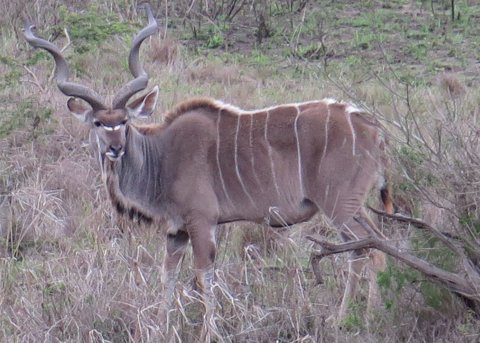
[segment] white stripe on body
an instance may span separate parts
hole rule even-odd
[[[240,121],[241,115],[237,115],[237,121],[235,137],[234,142],[234,158],[235,168],[236,174],[241,185],[242,189],[249,199],[251,203],[255,206],[255,203],[252,197],[247,190],[240,173],[238,161],[238,138],[240,125]]]
[[[347,121],[351,130],[352,136],[352,153],[354,157],[356,154],[355,152],[356,136],[352,123],[351,118],[351,112],[346,111],[345,113]]]
[[[324,204],[325,206],[328,200],[328,198],[329,192],[330,184],[328,184],[325,190],[324,200]]]
[[[216,160],[220,179],[224,194],[228,201],[232,204],[234,204],[233,203],[228,194],[222,172],[220,162],[220,126],[221,114],[221,110],[219,110],[219,112],[217,120],[217,124],[216,147]]]
[[[325,121],[325,142],[323,151],[320,163],[322,163],[326,155],[327,148],[328,144],[328,129],[330,118],[331,113],[330,110],[330,104],[327,104],[327,117]]]
[[[353,104],[349,104],[346,109],[346,112],[351,113],[357,112],[358,113],[363,112],[363,111],[354,105]]]
[[[276,191],[279,197],[280,197],[280,190],[277,181],[275,171],[274,160],[273,162],[272,148],[269,143],[268,140],[268,123],[270,115],[270,111],[266,111],[267,113],[265,123],[265,133],[264,137],[267,148],[268,154],[270,160],[270,164],[272,173],[273,181]]]
[[[217,245],[216,238],[216,232],[217,226],[215,225],[211,227],[210,232],[210,240],[213,244],[215,246]]]
[[[336,218],[334,215],[338,202],[339,198],[340,192],[337,192],[334,204],[332,211],[330,215],[331,220],[335,222]]]
[[[303,183],[302,170],[302,166],[301,153],[299,136],[298,129],[298,120],[300,116],[301,112],[299,107],[297,106],[296,105],[297,113],[294,123],[294,130],[296,142],[297,150],[298,173],[299,177],[299,181],[301,192],[302,197],[305,197],[305,192]]]
[[[339,103],[338,101],[332,98],[325,98],[321,101],[324,103],[328,106],[332,104]]]
[[[263,192],[263,189],[262,184],[256,172],[255,163],[253,140],[253,120],[254,118],[253,113],[250,113],[250,118],[249,139],[249,146],[251,157],[251,163],[253,175],[255,179],[255,180],[259,187],[261,192]]]

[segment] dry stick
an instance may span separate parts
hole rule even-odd
[[[33,80],[34,81],[27,80],[24,82],[28,82],[32,83],[38,87],[42,93],[45,93],[46,89],[43,88],[40,83],[37,77],[34,72],[25,65],[24,64],[24,69],[32,76]]]
[[[451,250],[457,254],[463,261],[480,260],[480,249],[475,244],[475,242],[468,241],[463,237],[456,236],[454,239],[461,242],[462,246],[457,245],[451,238],[437,229],[422,221],[418,219],[407,217],[400,215],[389,214],[383,211],[369,207],[370,210],[379,215],[396,220],[402,222],[410,223],[418,228],[427,230],[431,233],[443,243]]]
[[[461,237],[455,238],[460,241],[463,245],[459,246],[451,239],[437,229],[422,221],[414,218],[391,214],[369,207],[370,210],[379,215],[402,222],[410,223],[418,228],[427,230],[431,233],[443,243],[451,250],[456,253],[461,260],[462,265],[465,272],[465,280],[475,292],[477,297],[480,297],[480,271],[479,266],[474,263],[475,260],[480,260],[480,253],[478,247]],[[468,253],[464,253],[466,249]]]
[[[63,54],[66,49],[71,45],[71,41],[70,37],[66,28],[64,28],[64,33],[67,40],[67,42],[60,50],[62,54]],[[52,82],[52,81],[55,76],[55,67],[51,72],[51,73],[48,80],[50,81],[48,82]]]
[[[420,229],[425,229],[433,234],[443,243],[451,250],[457,254],[460,258],[465,258],[465,255],[462,249],[458,246],[454,244],[455,243],[437,229],[422,221],[418,219],[395,214],[390,214],[380,210],[368,206],[368,208],[376,214],[380,215],[387,218],[393,219],[397,221],[411,224]]]
[[[168,1],[169,0],[165,1],[165,22],[163,39],[164,41],[167,37],[168,28],[169,18],[168,5]]]
[[[67,42],[64,47],[63,46],[61,50],[60,50],[62,53],[70,46],[71,42],[71,41],[70,37],[66,28],[64,28],[64,33],[67,39]]]
[[[367,111],[369,113],[375,114],[381,122],[385,122],[390,124],[394,126],[403,132],[405,131],[404,125],[394,120],[389,119],[383,114],[359,99],[351,90],[351,87],[348,86],[339,81],[334,80],[329,74],[325,73],[325,76],[330,82],[350,99],[354,101]],[[412,133],[412,137],[416,139],[417,141],[422,142],[421,138]],[[392,138],[402,143],[406,143],[399,140],[400,139],[392,135]]]
[[[227,16],[228,19],[229,17],[229,20],[233,20],[241,10],[244,6],[246,2],[247,1],[243,0],[238,7],[236,11],[233,11],[235,6],[236,5],[231,6],[231,8]]]
[[[335,244],[318,239],[312,236],[307,236],[308,239],[318,244],[322,247],[321,251],[312,253],[315,259],[319,260],[326,256],[330,255],[359,249],[374,248],[380,250],[389,255],[405,263],[411,267],[418,270],[434,281],[444,285],[453,291],[461,295],[478,303],[480,300],[480,276],[479,271],[472,261],[468,259],[463,250],[438,230],[418,219],[385,213],[385,212],[370,208],[374,212],[380,215],[400,221],[410,223],[420,228],[428,230],[441,240],[444,244],[459,256],[462,260],[463,267],[467,275],[463,276],[442,270],[434,265],[391,245],[387,240],[379,239],[375,233],[368,224],[361,218],[354,218],[369,232],[370,236],[361,240],[339,244]]]
[[[474,287],[468,282],[457,274],[445,271],[421,259],[406,252],[396,248],[389,244],[387,240],[382,240],[373,237],[369,237],[359,240],[340,244],[336,244],[319,239],[312,236],[305,237],[321,246],[321,250],[313,253],[318,259],[335,254],[361,249],[375,248],[403,262],[409,266],[418,270],[434,281],[444,285],[453,291],[475,301],[480,301],[480,295]]]

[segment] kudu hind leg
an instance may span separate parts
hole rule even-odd
[[[368,281],[368,293],[366,314],[370,319],[374,312],[374,310],[379,308],[381,303],[381,296],[377,278],[378,272],[385,271],[385,256],[381,251],[371,250],[370,252],[360,251],[355,251],[350,254],[349,267],[347,280],[343,297],[339,312],[339,320],[342,321],[348,316],[348,310],[355,298],[357,291],[359,281],[360,281],[363,268],[366,267],[366,274]]]
[[[381,303],[381,296],[378,281],[378,273],[386,270],[386,255],[381,251],[375,249],[371,249],[368,254],[367,272],[367,276],[369,284],[369,290],[367,302],[367,316],[372,316],[374,308],[379,308]],[[369,230],[369,234],[381,239],[386,238],[374,222],[370,218],[365,209],[360,210],[360,219],[362,227],[369,226],[365,229]]]
[[[361,278],[362,269],[367,261],[367,258],[356,252],[352,252],[349,259],[348,264],[348,272],[347,279],[343,296],[342,301],[339,312],[338,317],[340,321],[344,320],[348,315],[348,310],[355,298],[359,282]]]
[[[369,257],[369,262],[367,266],[367,274],[369,282],[369,291],[367,303],[367,315],[372,316],[375,309],[380,308],[381,302],[381,297],[380,290],[378,282],[378,273],[385,271],[386,267],[386,257],[384,253],[380,251],[376,250],[371,250]]]
[[[348,307],[354,299],[357,291],[359,281],[360,281],[363,268],[367,266],[366,274],[368,281],[369,290],[367,302],[367,316],[371,316],[374,309],[380,305],[380,292],[377,280],[377,273],[381,271],[385,270],[386,264],[385,254],[376,250],[359,250],[351,252],[349,263],[349,268],[346,286],[339,314],[340,321],[347,316]],[[356,216],[359,220],[351,219],[348,223],[343,225],[343,229],[341,233],[344,240],[356,240],[361,239],[369,235],[373,235],[383,237],[383,236],[364,209],[361,209]]]

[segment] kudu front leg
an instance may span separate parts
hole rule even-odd
[[[201,226],[192,227],[190,233],[192,245],[195,271],[196,277],[196,283],[202,298],[205,309],[204,319],[202,328],[201,337],[201,342],[209,342],[214,337],[221,341],[215,321],[215,308],[216,304],[213,293],[214,264],[216,252],[215,225],[203,225]]]
[[[214,272],[214,263],[216,252],[215,231],[215,227],[209,227],[208,229],[200,230],[194,234],[192,232],[192,246],[196,281],[196,285],[202,296],[205,303],[206,310],[208,311],[212,301],[212,287]]]
[[[189,239],[187,232],[183,231],[179,231],[175,234],[168,234],[166,241],[166,254],[164,260],[162,279],[164,298],[163,310],[165,311],[164,319],[166,322],[168,313],[172,309],[173,301],[174,291],[180,267],[180,263],[184,255]]]

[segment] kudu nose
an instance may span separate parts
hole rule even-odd
[[[122,150],[122,145],[110,145],[109,147],[109,151],[114,157],[118,157],[120,154]]]

